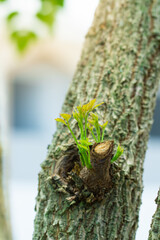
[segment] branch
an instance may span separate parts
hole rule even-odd
[[[34,240],[57,239],[89,239],[130,240],[135,239],[135,235],[138,224],[138,217],[141,200],[141,195],[143,187],[142,183],[143,163],[145,155],[149,133],[151,127],[158,83],[159,66],[160,56],[160,23],[159,19],[160,7],[160,0],[155,1],[149,0],[101,0],[99,5],[96,11],[93,23],[87,35],[79,64],[72,83],[63,106],[63,112],[70,114],[76,106],[82,103],[86,103],[90,100],[96,98],[98,102],[105,102],[100,107],[99,114],[103,117],[104,122],[108,121],[108,128],[104,135],[104,140],[114,140],[114,149],[118,142],[124,149],[124,153],[117,163],[111,164],[110,174],[111,178],[111,188],[104,192],[104,196],[93,201],[94,197],[94,193],[90,192],[87,187],[76,174],[76,166],[78,162],[72,139],[66,127],[59,124],[52,143],[49,147],[47,159],[41,164],[42,170],[39,175],[39,185],[36,208],[35,228],[33,238]],[[71,172],[67,177],[72,180],[67,182],[56,172],[59,168],[64,160],[69,164]],[[77,139],[79,135],[76,124],[73,120],[70,124]]]

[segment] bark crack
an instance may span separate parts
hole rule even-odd
[[[140,130],[141,121],[143,114],[144,109],[143,105],[144,105],[143,103],[145,99],[146,91],[147,91],[146,88],[147,81],[150,77],[152,72],[153,63],[155,59],[159,54],[160,50],[160,45],[159,45],[157,50],[156,48],[154,53],[149,60],[149,65],[148,70],[143,79],[143,91],[141,99],[140,108],[140,114],[138,120],[138,126]]]
[[[153,32],[152,34],[154,27],[154,20],[152,14],[153,4],[154,6],[155,0],[152,0],[152,2],[149,8],[148,15],[149,13],[150,19],[150,36],[148,40],[148,46],[151,42],[153,37]]]
[[[153,34],[152,34],[154,27],[154,20],[152,16],[152,9],[154,4],[154,0],[153,0],[150,5],[148,12],[150,19],[150,36],[148,40],[148,43],[146,48],[148,48],[153,37]],[[140,54],[141,47],[143,38],[143,32],[140,36],[140,40],[139,42],[138,49],[135,60],[131,76],[131,82],[134,78],[135,74],[135,70],[138,63],[138,58]],[[138,81],[133,85],[133,92],[132,90],[131,98],[134,98],[135,97]],[[142,22],[143,18],[142,17],[140,21],[138,33],[140,34],[140,30],[142,26]]]
[[[102,75],[106,66],[106,64],[105,64],[107,60],[106,57],[105,52],[106,54],[106,48],[108,43],[111,44],[112,35],[116,26],[116,18],[114,13],[114,15],[113,26],[109,33],[108,37],[109,41],[105,41],[105,45],[104,43],[103,46],[102,51],[104,55],[103,60],[103,66],[100,72],[100,73],[97,84],[96,91],[95,90],[94,98],[96,98],[98,94],[99,89],[101,80],[102,79]],[[112,11],[114,10],[115,2],[114,0],[111,5]],[[105,26],[107,22],[107,13],[106,11],[104,22],[105,20]],[[102,33],[104,32],[103,30]]]
[[[143,37],[143,31],[142,33],[141,30],[143,19],[143,17],[141,17],[138,30],[138,34],[140,37],[140,38],[137,51],[135,59],[132,70],[131,77],[131,83],[134,78],[135,74],[135,70],[137,66],[138,62],[138,58],[140,54],[141,48]],[[132,95],[131,93],[131,98],[134,98],[135,96],[137,84],[136,82],[133,86]],[[141,32],[141,35],[140,33]]]

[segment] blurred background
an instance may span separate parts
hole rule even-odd
[[[40,165],[46,156],[47,150],[47,145],[52,141],[52,135],[56,129],[54,118],[58,116],[68,88],[75,70],[81,51],[85,36],[93,18],[95,9],[99,1],[97,0],[83,0],[79,1],[71,0],[0,0],[0,106],[0,137],[3,148],[4,168],[4,177],[9,187],[5,194],[10,207],[10,214],[13,240],[27,240],[32,239],[33,227],[35,198],[37,193],[38,173],[40,170]],[[145,240],[147,238],[152,216],[155,210],[156,206],[154,202],[159,186],[160,178],[159,173],[160,163],[157,159],[160,154],[160,92],[159,90],[154,117],[154,122],[150,136],[144,167],[144,189],[140,214],[139,228],[137,233],[136,240]]]

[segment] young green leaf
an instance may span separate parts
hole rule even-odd
[[[71,115],[69,114],[63,113],[59,115],[68,122],[71,117]]]
[[[91,110],[93,110],[103,104],[105,102],[102,102],[94,106],[95,107]]]
[[[100,125],[101,128],[105,128],[107,126],[108,122],[107,120],[104,124]]]
[[[92,110],[94,105],[96,101],[96,99],[91,100],[89,103],[88,103],[82,106],[83,113],[84,112],[86,113]]]
[[[66,125],[67,125],[65,121],[64,120],[60,118],[58,118],[54,119],[58,122],[60,122]]]
[[[124,149],[119,145],[118,145],[116,154],[115,154],[111,160],[111,163],[115,162],[123,153]]]

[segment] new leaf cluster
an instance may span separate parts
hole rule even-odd
[[[80,157],[81,162],[82,166],[86,166],[89,169],[93,168],[92,167],[90,160],[90,147],[92,144],[89,140],[87,136],[89,131],[90,132],[95,142],[98,143],[103,142],[105,129],[108,123],[108,121],[101,125],[99,122],[98,115],[92,111],[104,103],[102,102],[96,105],[96,99],[93,99],[88,103],[84,105],[80,105],[75,108],[73,112],[73,118],[77,121],[79,127],[80,133],[80,139],[78,140],[72,130],[70,126],[69,120],[70,120],[72,116],[69,114],[64,113],[60,114],[61,118],[56,118],[55,120],[62,123],[67,126],[72,135],[77,146],[79,151]],[[111,160],[111,164],[115,161],[121,156],[123,152],[123,149],[119,144],[116,153]]]

